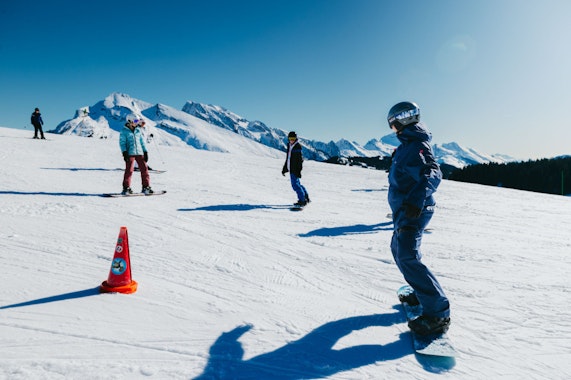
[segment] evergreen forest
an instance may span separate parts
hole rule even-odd
[[[450,180],[517,189],[543,193],[564,195],[571,194],[571,157],[559,157],[561,158],[544,159],[522,162],[516,162],[500,164],[498,163],[491,163],[472,165],[467,166],[461,169],[454,170],[449,176]]]

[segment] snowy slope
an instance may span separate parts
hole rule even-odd
[[[391,222],[387,219],[387,177],[383,171],[366,170],[306,161],[302,180],[313,201],[304,212],[292,213],[286,207],[296,199],[287,179],[280,175],[283,158],[197,150],[184,145],[151,145],[150,166],[169,170],[151,178],[153,188],[169,190],[164,196],[117,199],[101,198],[100,193],[120,190],[123,166],[116,140],[47,134],[49,141],[33,140],[29,131],[0,128],[0,189],[0,260],[3,285],[0,290],[0,379],[399,379],[567,379],[571,377],[571,324],[562,302],[569,299],[571,199],[564,197],[444,181],[436,195],[438,206],[431,232],[423,237],[424,260],[439,277],[453,304],[450,335],[461,355],[454,361],[436,362],[412,353],[410,338],[394,292],[404,282],[390,255]],[[140,285],[135,294],[99,294],[96,287],[107,278],[120,226],[128,227],[133,277]],[[139,176],[135,173],[133,188],[139,190]]]

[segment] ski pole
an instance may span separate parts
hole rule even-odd
[[[150,136],[156,148],[162,163],[164,165],[165,163],[161,153],[160,152],[160,148],[159,150],[158,144],[155,139],[153,133],[152,135],[152,132]]]

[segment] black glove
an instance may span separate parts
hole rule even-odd
[[[129,157],[128,152],[124,151],[125,152],[122,152],[125,162],[128,162],[129,161]]]
[[[288,172],[286,170],[282,170],[282,176],[286,176],[284,175]]]
[[[147,162],[148,162],[148,152],[144,152],[144,161]]]
[[[406,217],[411,219],[415,219],[419,218],[422,212],[422,209],[417,207],[416,206],[411,204],[406,203],[403,205],[405,208],[405,215]]]

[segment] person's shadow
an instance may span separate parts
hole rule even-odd
[[[297,235],[303,237],[309,237],[320,236],[327,237],[349,235],[366,234],[370,234],[375,233],[378,231],[393,231],[392,222],[385,222],[372,225],[368,225],[360,224],[351,226],[329,227],[325,227],[302,234]]]
[[[361,345],[338,349],[333,349],[337,341],[355,331],[374,326],[389,326],[406,321],[400,312],[353,317],[327,323],[314,330],[299,340],[289,343],[271,352],[259,355],[248,360],[243,360],[244,350],[238,339],[253,327],[249,325],[238,326],[231,331],[223,333],[211,346],[209,360],[202,374],[194,380],[219,379],[254,379],[258,380],[269,379],[289,380],[314,378],[324,378],[342,371],[346,371],[378,362],[397,359],[413,353],[410,338],[403,337],[404,333],[400,335],[398,340],[387,344]]]

